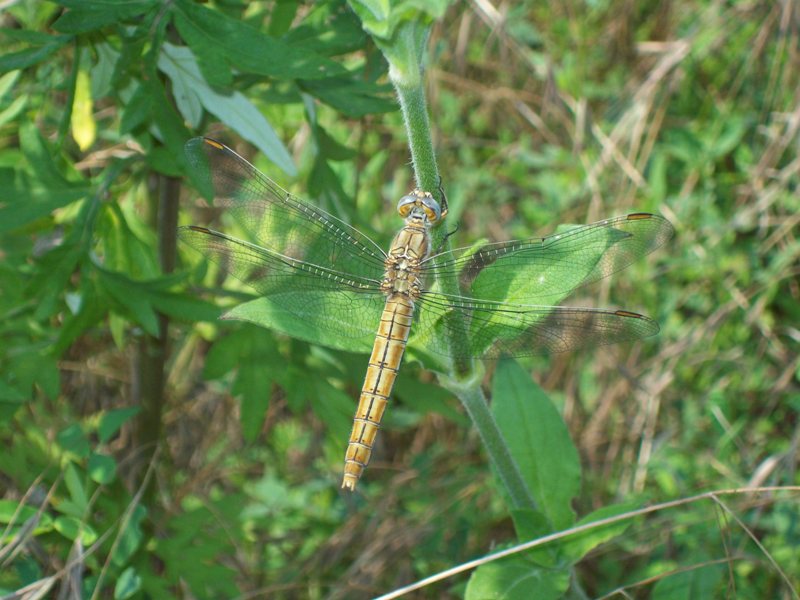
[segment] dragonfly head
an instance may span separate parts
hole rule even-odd
[[[415,190],[399,199],[397,209],[400,215],[406,219],[415,217],[426,221],[431,224],[436,223],[443,219],[446,213],[442,211],[439,204],[429,192],[424,192],[419,190]]]

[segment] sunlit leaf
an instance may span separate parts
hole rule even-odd
[[[522,476],[539,507],[556,529],[564,529],[574,524],[574,513],[571,507],[572,500],[579,494],[581,473],[579,458],[562,418],[549,399],[517,362],[509,360],[499,362],[493,381],[492,396],[492,411],[508,445],[512,456],[519,467]]]
[[[71,123],[73,139],[74,139],[82,151],[87,150],[95,141],[97,126],[93,116],[93,105],[90,88],[91,84],[88,72],[84,70],[78,70],[75,93],[71,115]]]

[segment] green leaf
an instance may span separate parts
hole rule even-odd
[[[15,119],[23,112],[27,105],[28,101],[28,96],[18,96],[8,107],[2,111],[0,111],[0,127]]]
[[[84,546],[89,546],[97,540],[97,534],[89,524],[85,523],[74,517],[68,516],[58,516],[54,523],[54,529],[66,538],[74,542],[79,538]]]
[[[374,340],[374,333],[366,334],[363,327],[364,323],[375,323],[376,332],[380,317],[380,312],[365,315],[362,323],[351,323],[343,322],[335,316],[341,312],[336,307],[343,304],[346,309],[354,302],[346,292],[309,291],[304,293],[306,302],[299,298],[297,302],[287,301],[290,294],[272,297],[263,297],[237,306],[223,315],[223,319],[232,319],[246,321],[281,332],[294,338],[337,349],[360,353],[370,353]],[[320,310],[304,311],[301,307],[310,305],[326,307]],[[294,310],[288,310],[287,306],[295,305]],[[314,295],[319,300],[311,300]]]
[[[20,146],[29,168],[42,187],[53,188],[80,187],[75,183],[69,181],[64,175],[60,167],[53,159],[57,155],[50,143],[44,139],[37,127],[30,123],[26,123],[20,129]]]
[[[147,88],[141,84],[137,84],[132,95],[128,98],[123,107],[119,130],[121,134],[129,133],[147,121],[151,114],[153,109],[152,105],[153,99],[149,94]]]
[[[119,576],[115,584],[114,593],[114,600],[125,600],[131,597],[141,589],[142,580],[134,567],[127,567]]]
[[[355,405],[354,398],[341,390],[333,386],[325,379],[316,376],[313,381],[310,399],[314,412],[326,425],[327,432],[333,439],[346,439],[352,428]]]
[[[156,309],[173,318],[184,322],[211,321],[218,320],[221,314],[221,309],[215,305],[190,295],[175,292],[177,293],[153,293],[151,298]]]
[[[1,183],[4,178],[0,174],[0,233],[4,233],[18,229],[49,215],[55,210],[88,196],[93,191],[89,188],[45,188],[22,185],[16,185],[6,186]]]
[[[239,366],[236,377],[232,387],[232,393],[241,398],[241,422],[243,435],[247,441],[251,442],[256,439],[261,429],[269,404],[275,371],[274,365],[280,364],[280,357],[275,350],[271,336],[266,335],[262,332],[254,331],[248,331],[247,341],[239,350]]]
[[[104,413],[101,418],[98,427],[98,438],[103,443],[107,443],[119,430],[121,426],[140,412],[140,407],[135,406],[118,409],[113,409]]]
[[[595,527],[583,533],[571,535],[561,542],[561,549],[564,555],[573,563],[577,562],[595,547],[619,536],[631,525],[633,519],[626,519],[611,524]],[[579,520],[575,525],[578,526],[588,524],[635,510],[638,506],[632,502],[603,507],[590,513]]]
[[[469,420],[465,415],[454,408],[453,395],[442,387],[431,383],[426,383],[414,377],[404,376],[397,379],[394,388],[394,394],[401,399],[403,405],[412,408],[420,414],[435,413],[441,414],[453,422],[465,426],[469,426]]]
[[[0,33],[5,37],[15,38],[35,45],[34,47],[0,56],[0,72],[4,72],[27,68],[44,60],[57,51],[73,38],[69,35],[50,36],[39,32],[26,31],[18,32],[8,29],[0,29]]]
[[[201,74],[195,58],[189,49],[164,43],[157,66],[172,80],[177,103],[184,117],[195,126],[200,122],[200,104],[245,139],[251,142],[268,158],[289,175],[296,175],[296,170],[291,156],[269,123],[255,106],[241,93],[235,92],[225,95],[217,92],[207,85]]]
[[[159,321],[145,287],[129,279],[120,273],[112,273],[98,267],[97,271],[99,275],[98,282],[104,291],[120,304],[148,334],[156,337],[159,333]]]
[[[141,545],[144,538],[144,534],[141,527],[141,523],[147,514],[147,510],[142,505],[138,504],[133,508],[126,525],[124,529],[120,532],[117,545],[111,558],[113,564],[120,568],[127,563]]]
[[[56,439],[58,443],[64,451],[71,453],[80,458],[86,458],[89,454],[90,450],[88,440],[81,427],[77,424],[72,424],[58,433]]]
[[[569,572],[565,570],[556,570],[541,568],[523,557],[513,556],[508,558],[494,561],[479,567],[470,578],[465,595],[465,600],[546,600],[562,598],[569,585]]]
[[[104,317],[105,313],[106,307],[102,305],[99,297],[95,294],[83,294],[80,299],[80,306],[76,314],[67,316],[59,332],[58,338],[52,349],[53,356],[58,356],[67,349],[74,340],[94,326]]]
[[[511,514],[518,541],[523,542],[528,542],[552,533],[552,527],[545,516],[541,512],[530,509],[512,509]],[[551,567],[557,565],[560,560],[554,544],[549,544],[525,552],[525,556],[539,565]]]
[[[88,472],[91,479],[97,483],[102,485],[106,485],[110,483],[115,479],[116,473],[116,461],[110,456],[94,453],[89,456],[88,467]]]
[[[383,0],[347,0],[351,7],[361,20],[363,28],[371,35],[382,40],[390,40],[404,23],[419,23],[428,25],[435,19],[442,18],[451,0],[433,0],[425,2],[421,2],[414,0],[401,0],[397,1]]]
[[[100,1],[88,0],[78,2],[62,1],[61,4],[66,6],[70,9],[63,13],[55,22],[52,27],[58,31],[75,34],[97,30],[109,25],[137,17],[150,10],[159,4],[154,0],[104,0]]]
[[[332,77],[322,80],[305,80],[300,83],[301,88],[318,99],[348,116],[358,118],[370,114],[393,112],[398,109],[398,105],[390,93],[392,89],[388,86],[341,77]]]
[[[709,598],[719,597],[719,593],[723,579],[728,573],[727,566],[716,564],[700,568],[675,573],[668,576],[660,577],[653,589],[651,596],[652,600],[683,600],[687,599],[698,600]],[[711,558],[707,556],[699,556],[693,553],[692,557],[693,563],[700,563]]]
[[[233,79],[231,68],[225,56],[216,45],[208,43],[207,34],[193,24],[178,11],[175,16],[175,24],[181,36],[187,43],[192,52],[197,59],[197,63],[203,79],[210,86],[218,88],[227,88],[231,86]]]
[[[241,397],[240,412],[240,422],[244,439],[248,442],[254,442],[261,431],[269,404],[271,392],[272,377],[268,370],[251,364],[241,365],[232,391]]]
[[[302,48],[295,48],[221,12],[210,9],[190,0],[177,0],[174,6],[176,27],[183,33],[187,33],[186,39],[193,48],[202,45],[225,57],[229,63],[243,72],[270,77],[291,79],[300,78],[306,79],[321,78],[344,73],[344,66]],[[208,50],[202,50],[200,54],[208,58]]]
[[[88,505],[88,496],[83,482],[82,477],[79,473],[77,468],[74,463],[68,462],[64,468],[64,482],[69,492],[72,503],[70,508],[70,512],[74,511],[78,514],[82,514],[86,509]]]
[[[19,390],[2,379],[0,379],[0,423],[9,421],[20,407],[25,403],[28,397]]]
[[[578,454],[569,436],[568,431],[558,412],[544,393],[515,361],[505,360],[499,362],[493,379],[492,410],[501,431],[528,487],[543,512],[556,529],[565,529],[574,523],[574,513],[571,507],[572,500],[580,492],[580,466]]]
[[[13,89],[20,77],[22,71],[18,70],[14,70],[3,74],[5,75],[0,76],[0,100],[3,100],[8,93]]]

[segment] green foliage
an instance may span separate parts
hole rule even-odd
[[[78,589],[84,597],[372,597],[474,558],[570,527],[587,527],[414,593],[429,598],[597,597],[615,591],[661,598],[714,597],[734,588],[740,597],[780,597],[799,585],[797,499],[788,495],[729,495],[596,526],[599,520],[708,489],[797,483],[792,460],[800,397],[796,217],[800,208],[795,140],[798,79],[796,18],[780,4],[687,5],[594,3],[574,12],[541,3],[511,2],[505,15],[450,2],[108,2],[62,0],[55,3],[10,3],[0,18],[0,471],[0,593]],[[661,213],[677,226],[672,245],[586,294],[593,303],[650,313],[663,327],[657,339],[602,350],[488,366],[494,416],[536,506],[516,506],[487,465],[487,454],[459,404],[418,361],[430,365],[421,346],[408,351],[368,474],[355,496],[337,494],[343,450],[371,339],[357,323],[341,324],[342,337],[319,325],[326,313],[289,315],[208,264],[174,240],[176,206],[180,223],[195,222],[202,185],[182,149],[189,138],[206,133],[223,136],[251,161],[283,185],[301,179],[300,194],[384,243],[398,226],[393,203],[413,185],[408,150],[424,187],[445,186],[451,205],[445,232],[456,246],[549,233],[560,223],[584,223],[637,210]],[[506,300],[505,280],[475,282]],[[581,279],[590,262],[558,276]],[[397,86],[405,114],[398,112],[390,81]],[[221,314],[271,327],[220,319]],[[531,283],[525,270],[515,283]]]

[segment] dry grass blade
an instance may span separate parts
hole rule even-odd
[[[571,528],[533,540],[515,546],[462,564],[381,596],[375,600],[391,600],[476,568],[482,565],[527,551],[583,532],[673,508],[707,500],[719,503],[718,497],[724,495],[736,495],[781,492],[800,492],[800,486],[770,487],[721,490],[709,492],[678,500],[658,504]],[[779,572],[796,598],[797,592],[778,565],[770,560]],[[769,558],[769,553],[759,543],[759,545]],[[745,526],[737,519],[738,524]]]

